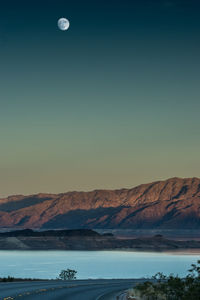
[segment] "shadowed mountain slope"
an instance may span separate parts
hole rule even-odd
[[[71,192],[59,194],[40,194],[28,196],[12,196],[4,199],[0,199],[0,227],[5,228],[110,228],[135,229],[155,228],[168,229],[200,229],[200,179],[196,178],[188,178],[184,179],[178,178],[172,178],[165,181],[159,181],[147,184],[143,184],[131,189],[111,190],[97,190],[90,192]]]

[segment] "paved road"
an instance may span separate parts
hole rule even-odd
[[[125,290],[131,287],[135,284],[137,280],[132,280],[128,279],[126,280],[80,280],[64,282],[60,281],[54,281],[22,282],[4,283],[0,283],[0,300],[9,300],[14,299],[19,300],[98,300],[111,300],[116,293],[120,291]]]

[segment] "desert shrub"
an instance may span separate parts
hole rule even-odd
[[[59,279],[64,280],[75,280],[76,278],[77,271],[69,269],[65,269],[67,270],[61,270],[60,274],[59,275]]]
[[[168,276],[163,275],[162,273],[158,273],[151,278],[151,280],[138,284],[133,290],[133,294],[139,298],[146,300],[200,300],[200,261],[197,261],[197,264],[192,264],[188,274],[185,278],[181,278],[172,274]]]

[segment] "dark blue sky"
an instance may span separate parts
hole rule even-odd
[[[0,131],[1,145],[0,168],[1,195],[42,192],[63,192],[69,190],[87,190],[97,188],[110,188],[129,187],[141,183],[174,176],[190,177],[199,176],[200,124],[199,118],[200,100],[199,82],[200,78],[200,2],[195,0],[131,1],[126,0],[88,1],[16,1],[0,1],[0,76],[1,80],[0,99]],[[57,20],[61,17],[69,18],[71,26],[67,32],[61,32],[57,26]]]

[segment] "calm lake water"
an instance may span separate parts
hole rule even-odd
[[[0,276],[7,276],[41,278],[56,278],[58,275],[61,269],[71,268],[78,271],[78,279],[97,278],[137,278],[147,276],[151,276],[160,271],[166,274],[174,273],[184,276],[192,263],[196,263],[199,258],[200,260],[200,252],[193,253],[191,252],[157,253],[153,252],[139,252],[117,251],[0,251]]]

